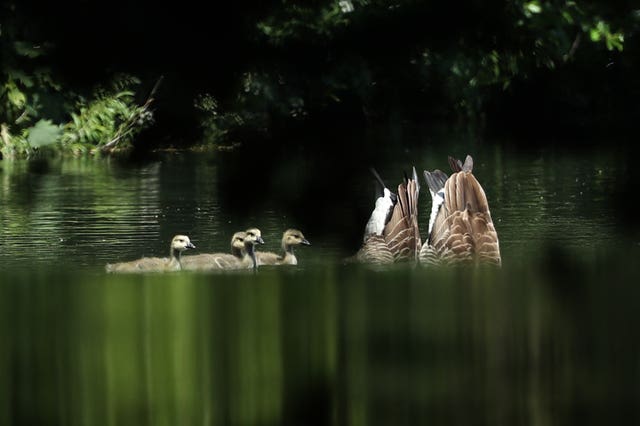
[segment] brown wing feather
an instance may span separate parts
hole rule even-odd
[[[463,211],[456,211],[449,217],[450,227],[450,233],[444,245],[443,257],[449,262],[459,262],[471,260],[474,249],[474,242],[470,232],[469,216],[467,210]]]
[[[409,219],[415,241],[413,247],[413,259],[416,259],[422,245],[418,223],[418,217],[419,213],[418,209],[419,191],[419,185],[417,181],[417,176],[414,168],[414,178],[408,181],[408,196],[410,215]]]
[[[452,174],[445,184],[445,201],[436,218],[429,242],[430,247],[421,251],[420,256],[421,260],[431,264],[436,258],[445,263],[451,263],[475,261],[501,265],[501,258],[499,248],[498,236],[492,221],[485,192],[473,174],[469,170]],[[450,165],[471,170],[474,164],[469,156],[461,167],[459,160],[450,159]]]
[[[387,244],[383,236],[375,235],[370,235],[364,243],[363,245],[356,255],[356,259],[360,262],[366,263],[385,264],[390,264],[394,262],[394,256]]]
[[[418,213],[417,206],[419,191],[417,183],[414,179],[408,179],[406,183],[401,183],[398,187],[398,201],[394,207],[393,212],[389,221],[385,227],[383,234],[390,250],[397,261],[406,260],[416,260],[421,244],[418,226]]]
[[[410,236],[408,230],[408,224],[406,219],[409,213],[405,211],[407,204],[406,190],[403,183],[398,188],[398,200],[394,208],[391,216],[383,232],[383,236],[388,248],[396,259],[399,260],[407,256],[407,249],[411,241],[409,241]]]
[[[397,201],[387,222],[381,236],[373,235],[369,236],[354,258],[361,262],[387,264],[395,261],[416,260],[421,247],[418,223],[418,209],[419,187],[416,174],[414,169],[412,178],[408,178],[398,186]]]
[[[479,262],[501,265],[501,258],[497,233],[489,215],[481,214],[479,213],[474,215],[473,224],[475,243],[475,249]]]
[[[489,214],[488,202],[484,191],[472,173],[460,172],[452,175],[445,185],[445,194],[446,192],[445,203],[447,208],[450,212],[461,211],[467,209],[472,213],[480,213]]]

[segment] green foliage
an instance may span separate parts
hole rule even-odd
[[[103,150],[130,147],[133,136],[151,122],[152,116],[149,110],[149,101],[141,106],[136,104],[134,98],[134,88],[141,83],[135,76],[116,74],[109,86],[97,88],[89,100],[57,82],[53,70],[45,65],[52,45],[37,40],[38,31],[25,31],[26,23],[31,17],[27,7],[10,1],[8,5],[0,7],[0,55],[2,59],[0,66],[0,124],[2,129],[0,151],[3,159],[29,156],[45,146],[51,146],[60,151],[76,153],[94,152],[98,149]],[[60,123],[64,116],[70,117],[69,123]],[[47,103],[52,104],[49,111],[43,106]]]
[[[195,99],[194,106],[200,118],[202,133],[202,143],[205,145],[221,147],[234,145],[238,142],[233,140],[233,133],[244,128],[249,128],[260,131],[264,131],[266,126],[266,114],[254,105],[249,105],[239,98],[234,110],[222,111],[218,101],[212,94],[201,94]]]
[[[203,143],[209,145],[218,144],[226,139],[226,137],[229,132],[230,127],[225,116],[220,117],[218,101],[212,94],[201,94],[195,98],[194,106],[200,116],[200,120],[203,136],[202,134]]]
[[[32,150],[26,138],[26,131],[23,131],[19,134],[13,135],[9,130],[7,123],[0,123],[0,154],[2,159],[11,159],[29,156]]]
[[[62,131],[60,126],[54,124],[49,120],[40,119],[34,126],[29,129],[27,140],[30,146],[34,148],[37,148],[55,143],[58,139]]]
[[[142,105],[137,105],[134,98],[135,92],[129,89],[140,83],[136,77],[128,75],[117,75],[109,87],[100,87],[94,91],[93,99],[87,100],[80,96],[67,94],[68,99],[76,99],[75,105],[76,111],[70,113],[71,120],[65,124],[56,124],[50,119],[42,117],[39,99],[49,90],[62,91],[61,87],[53,83],[51,77],[40,74],[30,76],[19,71],[11,70],[0,88],[0,98],[2,102],[2,145],[0,153],[4,159],[27,157],[44,146],[57,146],[59,150],[76,154],[93,153],[99,150],[127,149],[131,147],[133,137],[152,122],[152,114],[149,109],[150,101]],[[32,126],[34,120],[39,120]]]
[[[3,57],[3,61],[0,67],[0,108],[1,144],[0,153],[3,159],[26,157],[32,154],[42,146],[54,144],[60,133],[59,126],[53,124],[51,120],[42,119],[41,115],[42,105],[40,99],[52,91],[62,91],[61,87],[53,82],[50,69],[34,61],[39,58],[46,55],[50,46],[33,42],[23,39],[19,26],[19,21],[0,21],[3,31],[0,35],[0,53]]]
[[[45,50],[40,46],[36,46],[31,43],[24,41],[14,41],[13,44],[13,49],[17,55],[22,56],[29,58],[37,58],[45,54]]]
[[[60,138],[62,149],[76,154],[91,153],[116,149],[128,149],[132,147],[133,137],[152,122],[153,116],[149,108],[151,100],[142,105],[136,104],[134,88],[141,83],[137,77],[125,74],[115,76],[109,86],[100,86],[94,90],[93,99],[89,100],[79,97],[76,103],[76,111],[71,113],[71,120],[63,126],[63,132]]]
[[[210,84],[200,77],[184,83],[184,93],[206,93],[193,101],[201,122],[204,141],[217,144],[233,141],[237,131],[266,132],[277,126],[335,113],[346,113],[368,122],[398,117],[472,119],[480,117],[508,91],[516,92],[526,81],[558,72],[574,73],[615,62],[624,53],[632,52],[640,27],[640,13],[631,6],[602,1],[580,2],[573,0],[513,0],[506,2],[464,2],[460,5],[444,2],[407,0],[332,0],[305,2],[274,0],[248,6],[240,19],[243,28],[222,44],[243,60],[224,62]],[[151,123],[150,100],[141,106],[133,99],[140,81],[135,76],[117,75],[109,85],[99,75],[87,75],[87,82],[79,83],[60,77],[68,68],[56,66],[69,59],[73,47],[58,45],[69,40],[74,30],[57,31],[47,15],[29,1],[8,0],[0,6],[0,121],[3,127],[2,158],[30,155],[46,145],[65,152],[86,153],[130,148],[137,133]],[[93,62],[116,68],[121,62],[96,48],[91,51]],[[206,49],[193,44],[195,57],[206,55]],[[132,25],[133,15],[122,14],[123,24]],[[171,35],[171,40],[178,47],[187,39]],[[121,59],[129,58],[131,42],[126,44]],[[87,74],[96,74],[104,68],[87,68]],[[206,67],[194,74],[210,76]],[[113,18],[120,12],[114,3],[113,8]],[[96,82],[104,86],[91,92]],[[587,81],[583,74],[576,80]]]
[[[624,36],[620,31],[616,32],[612,32],[608,23],[599,19],[594,26],[589,29],[589,34],[592,41],[595,42],[604,41],[605,44],[608,50],[615,50],[621,51],[623,50]]]
[[[424,95],[427,100],[437,96],[445,102],[439,109],[447,109],[458,116],[471,117],[481,114],[487,100],[510,88],[514,81],[525,80],[540,71],[555,71],[576,60],[577,55],[592,56],[604,50],[624,51],[624,34],[638,28],[638,22],[612,18],[621,15],[603,2],[579,3],[573,0],[514,0],[501,7],[468,3],[457,9],[428,2],[376,0],[357,0],[301,3],[282,0],[256,23],[256,43],[262,48],[271,49],[266,63],[251,66],[261,71],[245,71],[232,110],[268,114],[271,119],[279,117],[299,119],[307,116],[314,110],[341,103],[346,96],[362,102],[362,110],[373,116],[388,116],[389,101],[397,97],[404,100]],[[296,66],[274,60],[282,51],[296,57]]]
[[[77,112],[71,114],[71,121],[64,125],[64,131],[61,137],[61,142],[64,149],[76,153],[84,153],[92,151],[98,148],[111,148],[117,145],[122,149],[130,148],[134,136],[152,121],[152,115],[147,105],[139,106],[134,102],[134,92],[124,91],[113,93],[100,89],[95,100],[88,102],[81,99],[77,105]]]
[[[283,1],[280,9],[256,24],[258,30],[274,45],[284,45],[288,40],[309,35],[324,37],[332,37],[339,29],[348,25],[349,21],[345,13],[349,8],[344,4],[351,2],[330,2],[319,7],[297,3],[290,3]]]
[[[0,89],[0,98],[2,101],[2,121],[14,121],[19,118],[27,103],[27,97],[12,77],[8,77],[3,83]]]

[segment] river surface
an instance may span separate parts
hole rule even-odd
[[[428,145],[345,165],[336,155],[290,150],[265,155],[242,150],[216,153],[164,152],[142,162],[111,159],[40,159],[0,163],[0,424],[157,425],[299,425],[538,424],[633,424],[640,420],[639,234],[628,227],[620,210],[620,186],[630,175],[622,154],[592,150],[574,152],[549,149],[511,150],[500,146],[463,144],[450,151]],[[367,167],[374,166],[392,188],[412,169],[448,169],[446,154],[474,155],[474,172],[485,189],[499,236],[504,266],[499,270],[433,270],[401,264],[386,269],[344,264],[343,259],[358,250],[364,226],[375,201],[375,186]],[[297,249],[298,267],[263,267],[256,273],[107,275],[104,264],[147,256],[166,256],[173,234],[189,234],[199,253],[228,250],[232,232],[255,226],[261,228],[267,250],[278,251],[283,230],[298,227],[313,245]],[[422,230],[426,229],[430,207],[429,191],[423,184],[420,200]]]

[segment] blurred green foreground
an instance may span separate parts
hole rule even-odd
[[[403,267],[381,270],[355,265],[329,265],[293,270],[262,268],[258,274],[247,274],[113,276],[100,273],[18,272],[3,276],[0,290],[0,424],[134,425],[281,425],[460,424],[614,424],[638,418],[640,350],[638,268],[636,248],[628,257],[607,255],[587,263],[558,253],[541,264],[500,270],[429,270]]]

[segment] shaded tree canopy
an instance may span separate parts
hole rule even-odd
[[[116,79],[117,88],[131,90],[140,106],[160,76],[165,78],[156,96],[156,120],[141,137],[155,142],[190,143],[203,140],[218,143],[289,132],[301,126],[321,126],[328,120],[347,123],[352,126],[401,120],[417,122],[465,122],[499,130],[562,127],[567,134],[594,129],[625,132],[638,110],[634,95],[640,94],[637,78],[639,51],[640,8],[629,2],[551,0],[473,1],[466,2],[355,0],[295,2],[285,1],[249,1],[214,3],[191,1],[176,3],[71,0],[61,3],[30,0],[9,0],[0,7],[0,68],[2,120],[7,130],[15,134],[22,128],[27,133],[40,118],[56,124],[66,123],[80,99],[88,109],[96,87]]]

